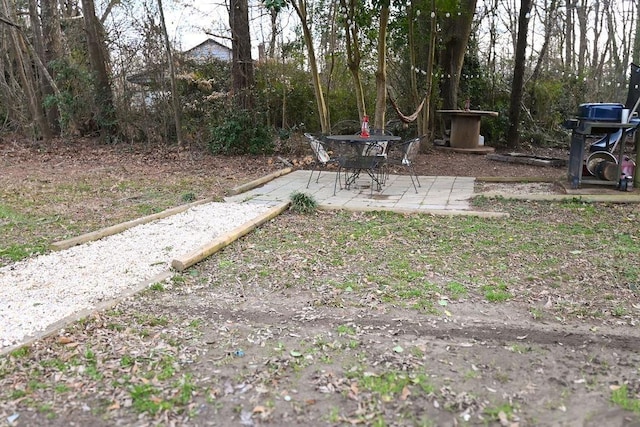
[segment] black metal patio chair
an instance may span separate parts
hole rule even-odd
[[[419,187],[421,187],[418,177],[413,166],[413,162],[417,154],[418,154],[421,137],[417,137],[412,139],[401,142],[389,144],[386,151],[385,170],[385,174],[388,176],[391,166],[399,166],[407,168],[415,191],[418,192],[416,185],[416,181]]]
[[[313,163],[307,186],[308,189],[313,175],[317,169],[317,175],[316,182],[317,184],[322,170],[327,168],[327,167],[332,164],[338,165],[338,157],[333,155],[333,151],[330,147],[328,143],[309,133],[304,134],[309,141],[310,146],[314,154],[314,165]]]

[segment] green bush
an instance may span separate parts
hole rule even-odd
[[[271,154],[274,148],[272,130],[267,126],[260,122],[257,116],[253,116],[247,111],[232,109],[226,117],[222,118],[220,122],[210,126],[210,135],[208,147],[212,154],[236,155],[247,154]]]
[[[291,194],[291,210],[298,213],[305,214],[311,213],[315,211],[318,206],[317,202],[313,196],[305,193],[299,192],[295,192]]]

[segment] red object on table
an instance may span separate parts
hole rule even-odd
[[[361,131],[361,136],[364,137],[368,137],[370,136],[369,129],[368,116],[364,114]]]

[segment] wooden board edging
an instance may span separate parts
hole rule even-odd
[[[494,176],[481,176],[474,179],[479,182],[496,183],[553,183],[559,181],[559,178],[537,177],[508,177],[502,176],[498,177]]]
[[[290,203],[289,201],[280,204],[272,208],[263,214],[253,219],[218,237],[212,241],[184,256],[174,259],[171,264],[172,268],[178,271],[182,271],[208,257],[243,236],[247,234],[254,229],[285,211],[289,207]]]
[[[183,212],[194,206],[203,204],[213,202],[214,198],[208,198],[202,200],[168,209],[161,212],[118,224],[99,230],[61,241],[55,242],[50,245],[50,249],[56,251],[67,249],[74,246],[96,240],[119,233],[130,228],[179,213]]]
[[[237,195],[257,187],[263,184],[288,173],[292,172],[292,168],[288,167],[271,173],[265,176],[236,187],[229,191],[229,195]]]
[[[510,194],[497,192],[475,193],[473,197],[499,198],[515,200],[542,201],[556,201],[577,200],[592,203],[601,203],[601,202],[622,204],[629,203],[640,203],[640,195],[631,193],[620,192],[620,195],[612,194],[524,194]]]

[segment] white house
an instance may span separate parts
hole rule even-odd
[[[213,58],[224,61],[229,62],[232,60],[232,49],[221,44],[210,38],[183,53],[184,57],[199,62],[206,62]]]

